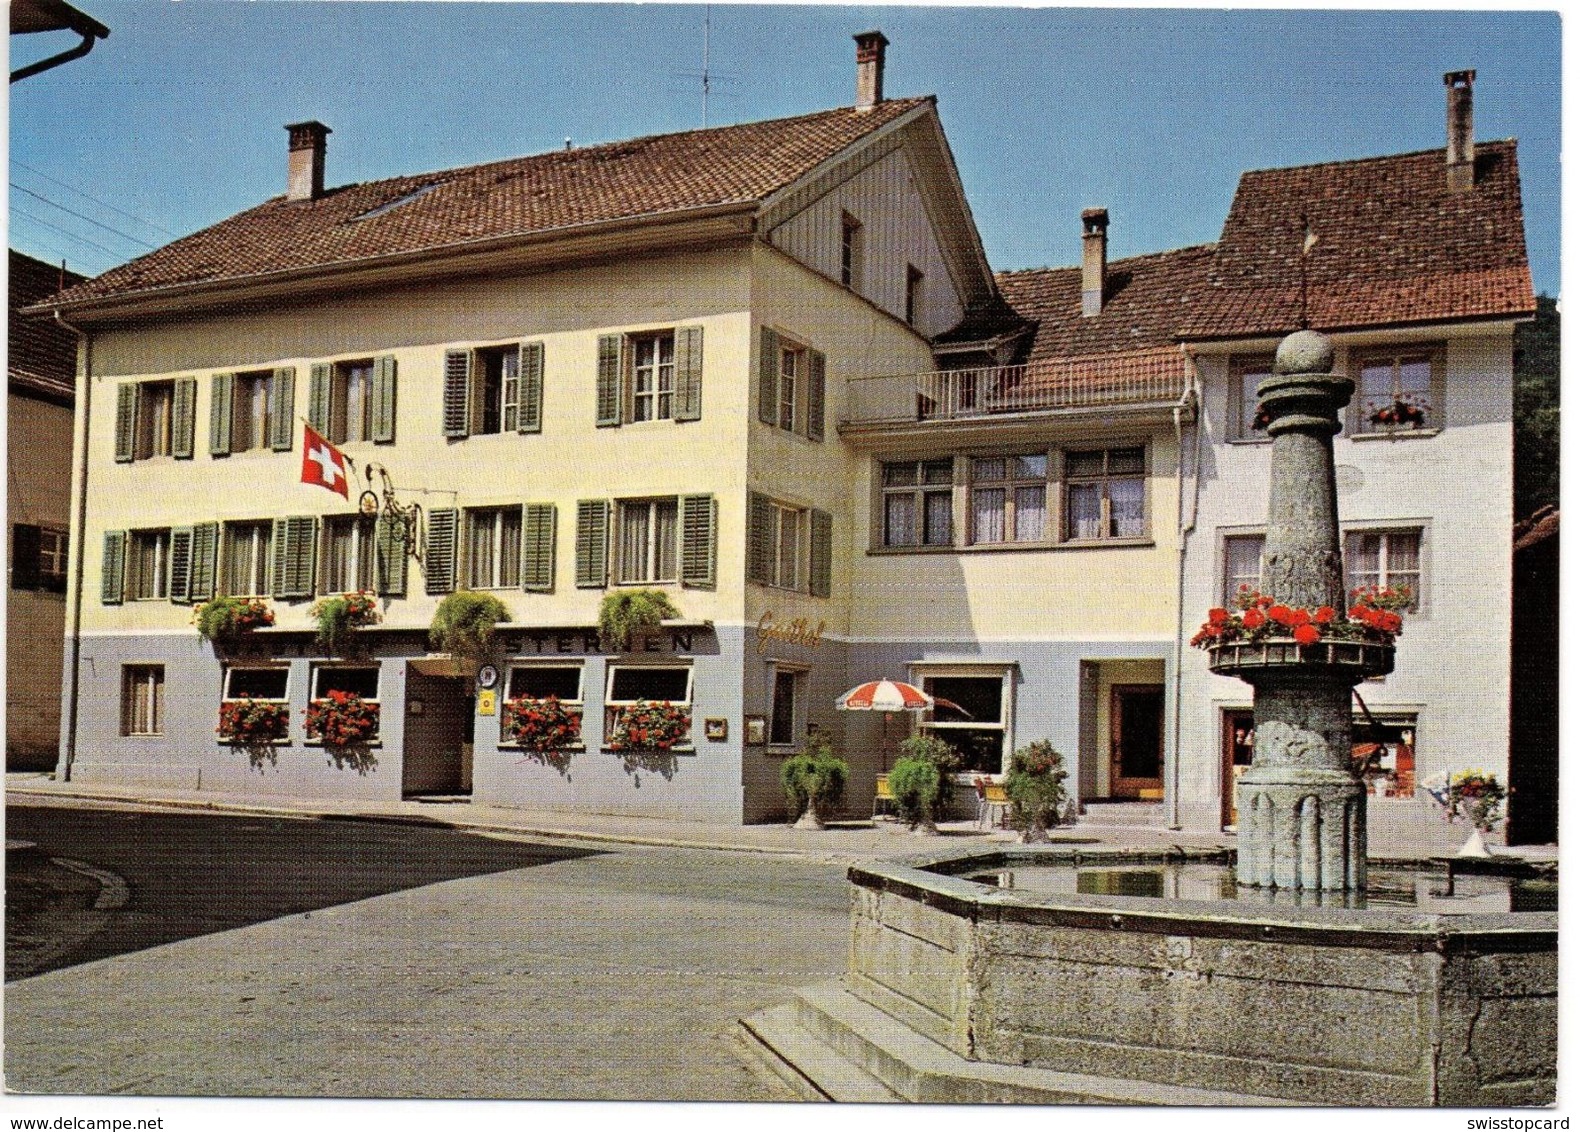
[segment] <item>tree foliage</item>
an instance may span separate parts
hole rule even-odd
[[[1514,445],[1514,513],[1517,519],[1527,517],[1543,506],[1559,504],[1560,354],[1560,317],[1555,299],[1545,295],[1538,297],[1535,321],[1520,325],[1515,334]]]

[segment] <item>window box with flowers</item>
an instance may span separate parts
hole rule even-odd
[[[357,591],[322,598],[309,608],[309,614],[317,623],[317,642],[330,655],[340,655],[348,651],[354,630],[377,624],[381,619],[375,595],[366,591]]]
[[[222,703],[216,731],[222,741],[238,746],[258,746],[284,742],[288,740],[290,708],[287,702],[248,698],[240,698]]]
[[[668,752],[689,748],[691,713],[689,705],[679,705],[666,701],[640,701],[621,708],[615,713],[613,726],[607,740],[607,750],[622,752],[655,751]]]
[[[1208,651],[1210,670],[1223,675],[1242,675],[1247,671],[1294,665],[1321,665],[1360,670],[1369,675],[1382,675],[1392,670],[1394,641],[1403,629],[1399,611],[1408,608],[1412,598],[1407,588],[1360,587],[1351,593],[1352,604],[1344,614],[1329,605],[1311,609],[1293,607],[1243,585],[1236,597],[1235,609],[1214,608],[1189,644]]]
[[[551,695],[546,698],[518,697],[506,701],[502,715],[501,726],[503,743],[528,752],[545,754],[582,748],[581,727],[582,719],[580,710],[572,708],[556,696]]]
[[[327,747],[344,748],[367,746],[377,740],[379,728],[379,705],[368,701],[351,691],[331,690],[325,698],[312,700],[305,711],[305,734],[310,741],[316,741]]]
[[[193,621],[201,638],[217,645],[230,642],[256,629],[272,626],[275,622],[273,611],[263,599],[221,595],[194,606]]]

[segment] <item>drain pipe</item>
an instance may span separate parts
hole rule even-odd
[[[55,323],[78,336],[81,375],[77,384],[76,427],[74,431],[75,462],[74,477],[75,513],[73,520],[75,548],[70,560],[72,571],[71,619],[65,692],[67,701],[63,706],[64,740],[57,766],[57,777],[62,781],[70,781],[77,745],[80,691],[81,635],[85,558],[89,426],[92,394],[92,338],[86,331],[66,321],[58,309],[54,313]]]
[[[1179,793],[1180,783],[1180,741],[1182,728],[1181,677],[1185,633],[1184,604],[1187,542],[1196,525],[1199,504],[1202,430],[1200,418],[1200,380],[1195,358],[1182,346],[1188,374],[1187,388],[1173,411],[1173,422],[1176,441],[1177,568],[1176,589],[1176,627],[1174,643],[1174,688],[1172,722],[1172,756],[1169,767],[1168,812],[1168,829],[1181,830]],[[1198,414],[1193,426],[1192,493],[1188,518],[1185,511],[1184,474],[1183,414],[1189,408],[1195,408]]]

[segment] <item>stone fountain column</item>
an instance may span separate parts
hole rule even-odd
[[[1241,677],[1254,687],[1255,745],[1252,767],[1238,780],[1236,798],[1240,821],[1237,878],[1239,884],[1317,893],[1364,890],[1366,862],[1366,794],[1351,762],[1351,697],[1355,683],[1392,669],[1392,647],[1348,642],[1326,642],[1308,647],[1277,638],[1254,646],[1242,643],[1213,648],[1209,662],[1214,672]],[[1257,387],[1272,439],[1270,496],[1263,592],[1294,608],[1346,610],[1345,580],[1339,539],[1332,438],[1340,429],[1338,414],[1353,395],[1353,381],[1332,372],[1333,348],[1326,336],[1301,330],[1280,343],[1272,374]]]

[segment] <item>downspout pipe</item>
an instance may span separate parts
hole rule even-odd
[[[1177,514],[1176,624],[1173,661],[1174,687],[1171,727],[1171,757],[1169,761],[1168,810],[1168,829],[1182,829],[1179,800],[1182,720],[1182,670],[1185,636],[1185,618],[1184,603],[1188,540],[1196,525],[1199,507],[1202,430],[1200,418],[1200,378],[1195,357],[1182,346],[1188,376],[1187,387],[1173,413],[1177,458],[1176,504]],[[1191,473],[1192,491],[1188,515],[1183,487],[1185,466],[1183,436],[1183,414],[1190,408],[1197,409],[1193,429],[1193,451]]]
[[[77,385],[76,412],[74,435],[75,465],[73,480],[75,491],[73,524],[74,544],[70,558],[71,580],[70,621],[64,685],[66,701],[63,705],[61,749],[57,766],[57,779],[69,782],[77,747],[80,695],[81,631],[84,589],[88,470],[88,445],[92,392],[92,338],[86,331],[66,321],[57,309],[53,319],[63,328],[77,335],[79,342],[80,373]]]
[[[91,30],[73,29],[83,36],[82,41],[76,46],[66,51],[31,64],[12,72],[9,81],[13,84],[87,55],[92,49],[99,36]]]

